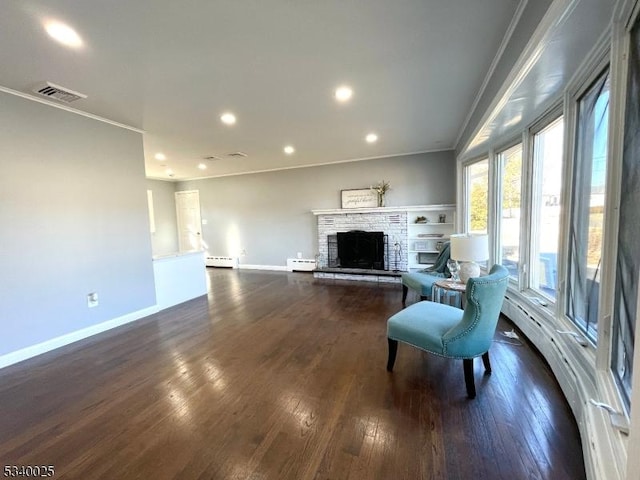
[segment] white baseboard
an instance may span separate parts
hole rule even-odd
[[[108,321],[97,324],[33,345],[0,356],[0,368],[3,368],[75,342],[137,320],[160,311],[156,304],[154,306],[139,310]]]
[[[242,264],[239,264],[238,268],[241,269],[262,270],[281,271],[287,271],[287,266],[265,265]]]

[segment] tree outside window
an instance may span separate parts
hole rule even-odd
[[[469,215],[468,221],[469,231],[472,233],[487,233],[488,225],[488,159],[484,159],[466,167],[468,192],[470,192],[468,209]]]
[[[518,280],[519,275],[520,237],[521,200],[522,144],[518,144],[498,154],[501,175],[500,180],[502,196],[501,203],[500,232],[501,262],[509,271],[511,278]]]

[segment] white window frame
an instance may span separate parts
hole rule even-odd
[[[618,245],[618,239],[620,223],[619,210],[621,198],[621,186],[627,94],[628,60],[631,30],[640,15],[640,2],[622,2],[618,15],[618,22],[614,22],[611,46],[610,80],[611,84],[610,99],[609,139],[607,180],[606,187],[608,196],[605,208],[605,230],[603,240],[608,245]],[[632,383],[634,387],[630,393],[631,412],[628,410],[621,391],[612,369],[613,337],[612,339],[616,280],[617,248],[611,248],[603,253],[603,270],[601,275],[602,283],[608,287],[601,290],[599,319],[606,327],[606,349],[604,339],[599,334],[597,364],[598,374],[598,385],[606,391],[614,409],[618,407],[630,417],[631,425],[640,426],[640,385],[640,325],[637,320],[634,344],[634,359]],[[634,441],[635,452],[628,452],[628,466],[640,474],[640,433],[636,433]],[[639,305],[637,312],[640,312],[640,292]]]
[[[523,236],[527,228],[525,221],[527,217],[527,211],[525,193],[525,182],[527,167],[527,161],[524,135],[521,136],[501,145],[493,151],[494,176],[495,180],[493,188],[495,199],[495,227],[493,231],[495,232],[495,242],[493,262],[502,264],[502,220],[503,181],[504,159],[501,154],[519,144],[522,148],[520,206],[519,250],[518,261],[518,278],[509,277],[509,282],[512,287],[521,290],[523,271],[523,266],[526,257],[523,256],[525,245],[528,245],[527,238]]]
[[[595,343],[567,314],[567,283],[569,279],[569,263],[571,259],[570,233],[573,204],[573,199],[571,194],[577,159],[577,136],[579,104],[584,95],[591,89],[595,81],[600,78],[608,69],[610,77],[609,81],[611,86],[610,50],[607,44],[607,48],[596,56],[594,62],[590,65],[589,74],[583,77],[583,81],[567,94],[566,110],[571,119],[572,127],[567,133],[567,140],[568,164],[566,169],[568,190],[567,201],[567,218],[563,230],[563,241],[562,250],[567,254],[562,266],[564,282],[561,291],[561,302],[559,310],[562,316],[574,326],[589,341],[595,345],[600,342],[605,321],[609,325],[605,330],[610,331],[611,317],[603,314],[603,306],[602,302],[607,293],[604,288],[600,288],[598,303],[598,337]],[[610,188],[609,174],[611,157],[607,152],[607,168],[605,184],[605,207],[603,223],[603,245],[607,245],[608,233],[608,217],[612,215],[608,207],[610,203]],[[607,261],[606,255],[613,249],[604,249],[601,253],[601,286],[605,286],[605,262],[611,268],[615,261],[615,256]],[[609,120],[609,136],[611,132],[611,91],[610,91]],[[605,336],[604,342],[609,343],[609,337]],[[611,140],[609,140],[608,151],[611,146]],[[617,245],[617,233],[614,239]],[[615,276],[612,280],[615,284]],[[606,354],[610,357],[610,352]]]
[[[469,181],[468,168],[476,164],[484,161],[488,161],[488,170],[489,174],[488,179],[488,210],[487,231],[491,232],[491,163],[491,159],[489,155],[482,155],[468,161],[463,162],[461,170],[462,184],[462,212],[461,227],[463,232],[470,232],[470,196]]]
[[[526,240],[526,254],[524,262],[521,283],[522,290],[526,291],[527,295],[538,298],[551,305],[556,309],[564,286],[561,265],[566,255],[563,250],[564,240],[564,226],[567,216],[566,208],[567,202],[567,190],[566,186],[567,172],[567,153],[566,145],[567,131],[570,126],[565,114],[563,102],[558,102],[528,128],[525,141],[523,145],[523,151],[526,144],[526,168],[527,176],[522,178],[526,184],[526,229],[524,233]],[[542,290],[532,287],[533,276],[538,271],[534,266],[538,259],[532,257],[539,249],[537,245],[538,241],[537,222],[533,223],[540,216],[539,203],[536,203],[534,186],[538,180],[542,168],[536,164],[534,145],[534,140],[536,135],[560,118],[563,117],[564,124],[563,143],[563,172],[561,196],[559,200],[561,206],[559,222],[559,230],[557,264],[556,266],[558,274],[555,298],[545,294]]]
[[[614,53],[610,42],[604,40],[578,74],[577,79],[567,91],[565,96],[566,114],[565,121],[570,120],[572,128],[568,129],[566,138],[567,166],[565,171],[570,188],[574,173],[577,136],[578,107],[579,101],[605,69],[609,67],[610,85],[609,142],[607,156],[607,167],[605,187],[606,195],[603,225],[603,245],[617,245],[617,234],[619,223],[617,209],[620,199],[620,185],[622,150],[622,134],[624,122],[624,109],[626,98],[626,89],[621,88],[620,81],[623,77],[626,84],[626,63],[622,72],[615,70],[613,60]],[[615,383],[613,376],[609,371],[611,360],[611,332],[613,305],[615,294],[615,264],[617,256],[617,248],[605,248],[602,253],[601,264],[601,286],[599,294],[598,337],[595,347],[595,369],[600,372],[599,390],[613,392]],[[566,283],[568,274],[569,250],[570,211],[563,227],[563,243],[562,247],[565,257],[560,265],[563,280],[558,299],[559,310],[558,315],[580,335],[591,343],[591,339],[566,315],[567,294]],[[615,402],[611,394],[607,395],[607,401],[619,405],[621,392],[617,392]],[[568,205],[571,209],[571,187],[567,193]],[[603,382],[604,377],[610,377]]]

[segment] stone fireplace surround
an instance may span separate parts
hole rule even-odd
[[[407,250],[407,208],[389,207],[379,207],[381,208],[360,209],[314,210],[313,214],[317,216],[318,236],[318,269],[326,268],[328,259],[328,236],[341,232],[345,232],[353,230],[374,231],[381,231],[388,236],[389,256],[386,269],[391,270],[406,271],[408,263]],[[388,281],[398,281],[393,277],[386,277]],[[396,266],[396,248],[398,248],[398,261]],[[365,276],[361,276],[357,279],[368,280]],[[381,278],[376,278],[377,281],[386,281]]]
[[[432,204],[428,205],[360,208],[354,209],[325,209],[311,210],[317,218],[317,235],[318,243],[317,266],[313,277],[400,283],[400,272],[420,269],[429,264],[421,262],[419,257],[420,253],[436,253],[436,251],[424,251],[422,246],[418,247],[417,243],[431,238],[432,242],[449,239],[450,234],[455,233],[456,219],[456,204]],[[350,230],[381,231],[388,236],[389,253],[387,270],[332,269],[327,267],[329,249],[327,237],[338,232],[345,232]],[[398,251],[397,262],[395,252],[396,247]],[[431,249],[438,250],[434,244]],[[445,221],[440,220],[444,217]]]

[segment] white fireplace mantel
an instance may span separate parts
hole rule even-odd
[[[361,213],[382,213],[405,212],[418,210],[422,211],[450,209],[455,207],[454,205],[446,204],[440,204],[436,205],[430,204],[432,205],[410,206],[402,206],[363,208],[337,209],[316,209],[310,211],[315,215],[333,215]]]

